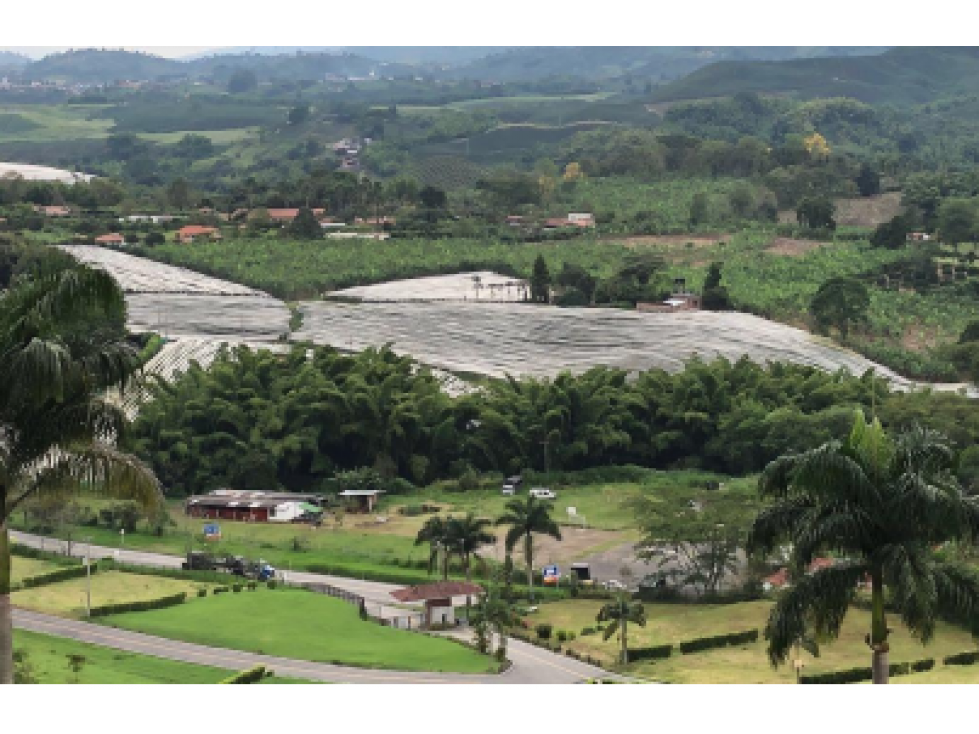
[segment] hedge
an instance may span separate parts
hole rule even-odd
[[[800,676],[799,681],[802,684],[840,684],[855,683],[874,679],[872,668],[867,667],[865,668],[857,668],[826,673]]]
[[[206,571],[200,570],[190,571],[174,568],[167,568],[152,566],[145,566],[120,562],[113,559],[103,559],[100,563],[104,566],[103,571],[112,569],[127,573],[208,583],[226,584],[229,579],[229,574],[217,571]]]
[[[970,652],[965,652],[948,656],[943,659],[943,663],[946,665],[972,665],[979,662],[979,651],[972,651]]]
[[[20,583],[20,588],[27,589],[76,578],[84,577],[87,569],[83,566],[74,566],[31,577],[24,578]],[[98,569],[97,563],[91,563],[91,572],[96,573]]]
[[[665,659],[672,656],[674,645],[661,645],[652,647],[632,649],[628,650],[628,658],[630,662],[634,662],[644,660],[650,660]]]
[[[687,654],[713,649],[750,643],[757,642],[759,635],[758,629],[710,637],[699,638],[679,643],[680,653]]]
[[[33,547],[12,543],[10,549],[11,555],[38,560],[45,560],[60,564],[60,565],[73,566],[80,564],[81,560],[64,554],[51,551],[38,549]]]
[[[170,607],[185,603],[187,596],[186,592],[150,600],[99,606],[91,608],[91,617],[98,617],[137,611],[148,611]]]
[[[221,684],[251,684],[260,682],[266,677],[273,675],[272,671],[268,670],[263,666],[258,666],[251,669],[240,672],[219,682]]]

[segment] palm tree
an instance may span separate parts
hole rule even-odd
[[[513,614],[509,604],[501,593],[497,584],[492,584],[482,597],[471,615],[471,625],[476,636],[477,645],[482,652],[487,652],[489,647],[489,631],[495,631],[498,637],[498,645],[496,653],[497,659],[501,662],[505,661],[507,645],[506,630],[513,620]]]
[[[443,580],[447,580],[448,576],[449,557],[451,552],[450,541],[450,531],[449,522],[439,516],[435,516],[428,519],[419,531],[415,540],[415,547],[427,542],[430,546],[429,566],[428,570],[429,574],[441,569]]]
[[[467,582],[471,580],[471,564],[472,558],[482,546],[495,542],[496,537],[485,529],[492,525],[490,520],[482,518],[478,519],[470,513],[462,518],[449,518],[447,532],[449,549],[460,558]]]
[[[604,633],[604,640],[608,641],[618,630],[620,634],[621,646],[620,663],[624,665],[628,663],[628,654],[627,631],[630,623],[645,627],[646,623],[645,609],[640,602],[631,602],[627,593],[620,593],[615,600],[603,606],[596,617],[597,622],[610,622]]]
[[[795,584],[781,595],[771,613],[765,632],[771,664],[784,663],[792,644],[812,633],[820,639],[835,639],[860,582],[870,580],[873,623],[867,641],[871,649],[875,684],[888,682],[888,630],[885,609],[885,588],[901,621],[925,644],[932,638],[937,618],[944,616],[971,620],[973,631],[979,634],[979,576],[967,568],[941,560],[931,549],[946,542],[974,538],[979,530],[979,500],[965,497],[951,471],[954,455],[943,436],[917,427],[891,438],[876,419],[870,424],[860,412],[846,441],[833,441],[803,454],[783,456],[769,465],[759,480],[761,495],[775,502],[755,519],[748,543],[749,551],[771,552],[784,540],[792,542],[791,567],[804,570],[821,554],[832,551],[839,555],[836,564],[797,578]]]
[[[530,597],[533,598],[533,535],[544,534],[561,541],[561,533],[558,525],[550,516],[551,504],[529,495],[525,500],[515,499],[506,504],[506,513],[496,521],[496,526],[505,525],[511,526],[505,538],[505,546],[508,552],[512,552],[520,540],[524,540],[524,554],[526,563]]]
[[[156,476],[138,460],[119,451],[112,444],[124,434],[126,419],[121,410],[102,399],[107,388],[126,385],[139,366],[137,353],[105,325],[124,313],[124,298],[117,284],[106,273],[79,266],[41,275],[15,285],[0,298],[0,684],[13,682],[10,545],[7,525],[13,512],[28,498],[85,486],[115,496],[133,498],[148,506],[159,506],[162,497]]]

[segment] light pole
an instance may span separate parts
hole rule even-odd
[[[85,559],[86,573],[86,616],[91,617],[91,567],[90,552],[91,538],[89,537],[84,539],[86,543]]]

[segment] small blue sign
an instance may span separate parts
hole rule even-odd
[[[217,540],[221,538],[221,533],[219,525],[215,524],[209,524],[204,526],[204,535],[206,539],[211,540]]]
[[[551,566],[547,566],[544,568],[543,575],[545,577],[559,577],[559,568],[555,565]]]

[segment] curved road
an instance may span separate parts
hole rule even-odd
[[[57,636],[140,654],[233,670],[243,670],[262,664],[281,676],[339,683],[397,684],[564,684],[581,682],[588,679],[617,677],[607,671],[514,639],[508,639],[508,656],[514,665],[506,673],[499,675],[473,675],[444,673],[371,670],[289,659],[192,644],[19,609],[14,609],[14,625],[19,629]],[[398,587],[394,585],[325,575],[291,572],[288,580],[301,583],[326,583],[365,597],[368,602],[392,611],[390,592]],[[91,558],[114,558],[130,564],[170,568],[180,568],[183,558],[131,550],[120,550],[93,545],[89,550]],[[11,531],[12,539],[22,545],[65,553],[65,541]],[[74,542],[71,555],[85,557],[86,544]]]

